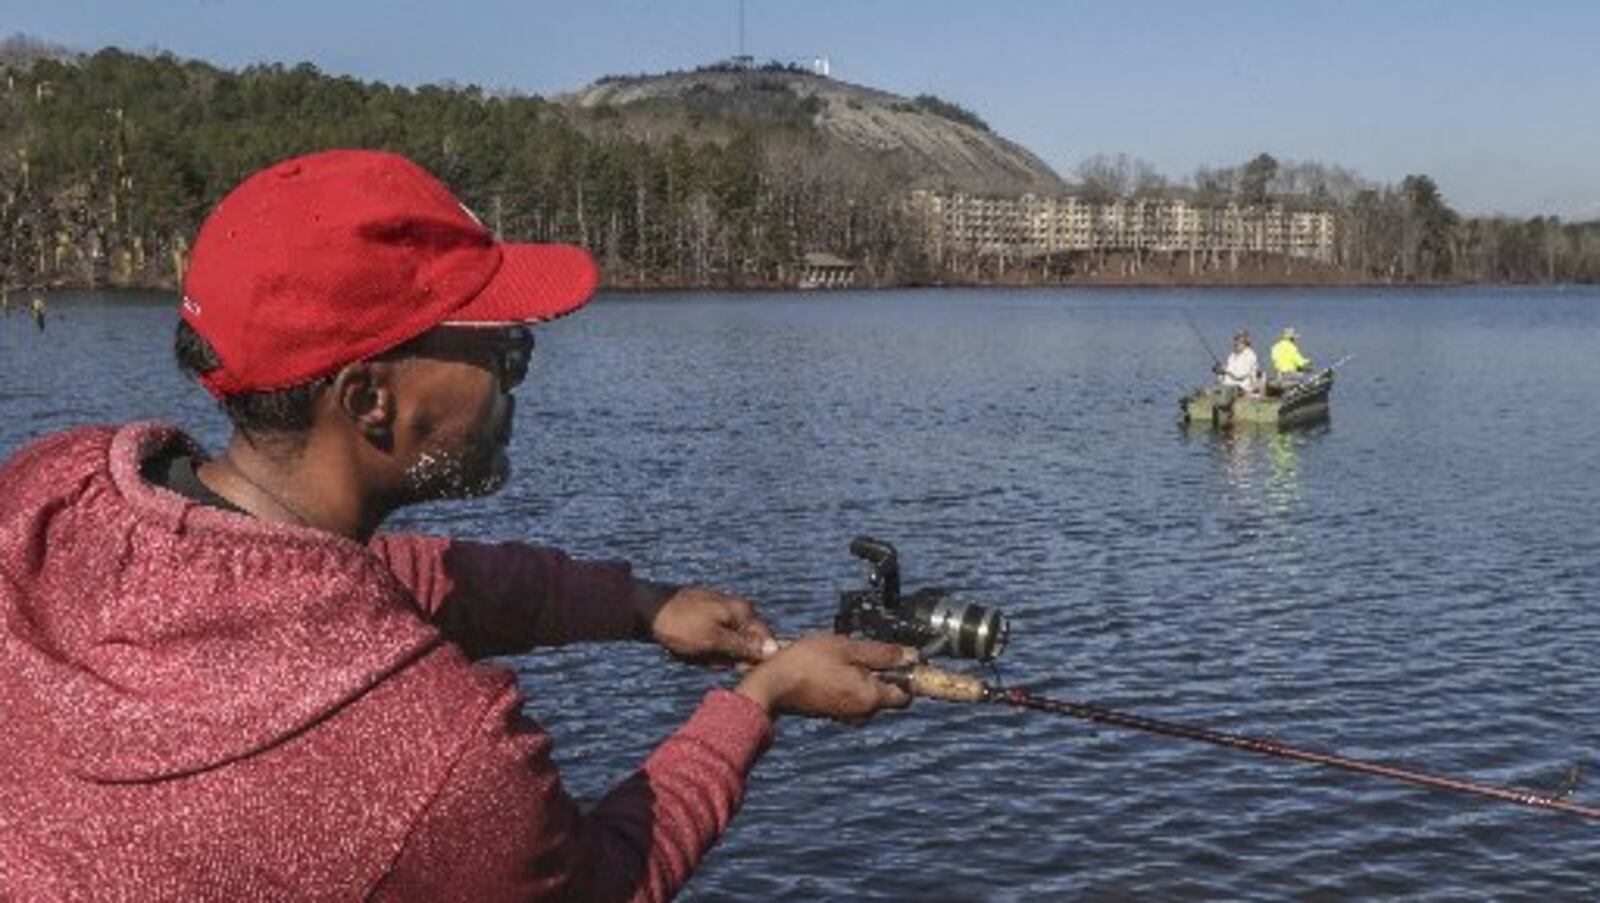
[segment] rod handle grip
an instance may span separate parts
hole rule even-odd
[[[970,703],[982,702],[986,696],[986,686],[982,680],[973,676],[944,670],[926,665],[918,665],[911,668],[906,676],[906,684],[910,693],[914,696],[951,702]]]
[[[988,697],[988,686],[979,678],[919,663],[911,667],[878,672],[877,678],[897,685],[916,697],[961,703],[976,703],[985,701]],[[793,640],[779,640],[776,644],[778,651],[792,644]]]

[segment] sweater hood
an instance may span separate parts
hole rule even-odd
[[[0,470],[0,710],[23,732],[48,745],[70,771],[103,782],[147,781],[199,772],[287,742],[439,644],[438,634],[422,620],[415,600],[374,553],[351,540],[307,528],[274,524],[202,505],[142,480],[141,463],[175,444],[204,457],[192,441],[168,426],[138,424],[119,428],[93,427],[55,435],[17,453]]]

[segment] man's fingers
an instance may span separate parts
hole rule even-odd
[[[752,617],[737,614],[725,608],[717,619],[717,628],[712,635],[716,654],[739,660],[761,661],[760,649],[763,637],[767,634],[763,625]]]
[[[754,618],[743,625],[741,633],[749,644],[751,649],[754,653],[753,659],[758,661],[766,659],[777,652],[781,647],[768,626],[758,618]]]
[[[712,637],[713,647],[699,657],[711,664],[719,660],[724,664],[743,665],[747,666],[760,663],[775,654],[782,647],[772,637],[765,625],[757,621],[736,626],[727,624]]]
[[[904,687],[896,683],[879,680],[874,682],[878,685],[877,696],[882,707],[893,708],[903,708],[909,705],[912,699],[912,694]]]
[[[873,683],[878,685],[878,703],[882,704],[883,708],[898,709],[906,708],[910,703],[910,680],[885,680],[885,676],[879,676]]]
[[[919,659],[916,650],[898,645],[866,640],[851,640],[846,650],[847,659],[855,664],[875,670],[885,670],[915,663]]]
[[[731,597],[723,600],[719,621],[730,630],[719,636],[718,653],[747,662],[760,662],[774,654],[779,647],[769,627],[755,612],[754,604],[743,598]]]
[[[753,604],[749,600],[738,597],[728,597],[723,602],[728,619],[728,623],[738,625],[757,620]]]

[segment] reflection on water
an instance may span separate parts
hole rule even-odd
[[[1266,513],[1282,518],[1292,513],[1301,500],[1300,473],[1302,449],[1321,440],[1331,431],[1331,423],[1323,422],[1291,430],[1260,426],[1236,426],[1230,429],[1219,430],[1203,424],[1184,424],[1182,430],[1183,439],[1191,443],[1202,443],[1210,449],[1222,476],[1225,496],[1229,504],[1244,507],[1258,505]]]
[[[1266,438],[1270,472],[1266,485],[1265,500],[1269,511],[1280,516],[1288,514],[1290,510],[1300,499],[1297,442],[1302,441],[1298,436],[1284,435],[1274,435]]]
[[[1282,430],[1271,428],[1237,428],[1215,436],[1227,481],[1240,493],[1253,493],[1256,486],[1261,486],[1260,500],[1267,512],[1281,516],[1289,515],[1301,499],[1300,482],[1301,451],[1303,447],[1321,440],[1332,428],[1327,421],[1295,430]]]
[[[1592,475],[1600,418],[1580,416],[1600,395],[1600,293],[1220,291],[965,292],[609,298],[540,331],[540,358],[519,399],[514,481],[500,497],[411,511],[398,525],[456,534],[539,538],[591,555],[629,557],[650,577],[717,582],[755,598],[785,635],[824,627],[861,572],[844,547],[861,532],[897,545],[908,588],[942,584],[1013,617],[1004,673],[1014,682],[1143,714],[1488,780],[1554,790],[1575,761],[1600,761],[1600,531],[1600,482]],[[922,704],[864,729],[784,722],[733,829],[688,890],[689,900],[1337,899],[1589,899],[1600,865],[1595,825],[1069,721],[983,708]],[[0,450],[73,422],[159,417],[188,424],[216,448],[222,422],[203,392],[179,379],[169,363],[173,305],[108,304],[102,298],[53,299],[49,331],[0,317]],[[587,800],[627,774],[718,677],[669,665],[644,646],[553,650],[514,661],[572,790]],[[1209,366],[1183,316],[1219,337],[1242,323],[1290,322],[1360,356],[1340,372],[1332,425],[1290,432],[1172,433],[1176,388],[1206,378]],[[1495,421],[1462,423],[1461,398]]]

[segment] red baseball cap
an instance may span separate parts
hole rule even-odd
[[[444,322],[483,325],[539,322],[574,312],[594,295],[599,273],[589,252],[571,245],[500,243],[437,179],[412,161],[389,152],[336,150],[285,160],[250,176],[220,201],[198,232],[183,287],[182,317],[214,348],[223,365],[200,379],[215,397],[292,387],[334,372],[341,366],[389,350]]]

